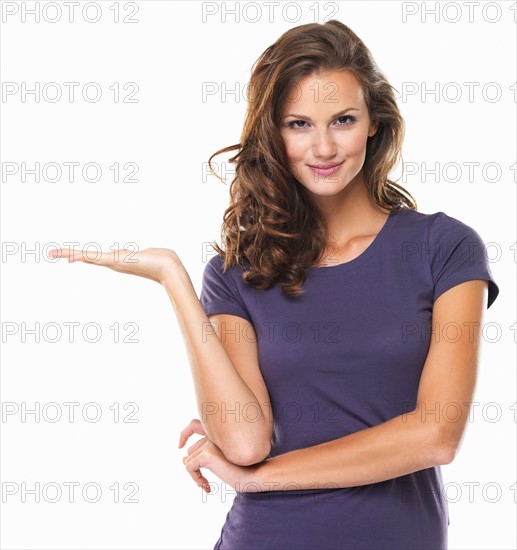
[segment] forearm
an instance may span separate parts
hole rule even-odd
[[[243,411],[254,409],[252,405],[256,405],[256,410],[260,412],[261,408],[253,393],[245,383],[234,366],[220,340],[215,333],[199,300],[186,269],[182,265],[172,270],[163,285],[171,301],[185,343],[193,379],[200,418],[207,435],[222,451],[229,460],[239,462],[244,449],[255,449],[258,441],[268,441],[268,425],[270,421],[261,414],[258,422],[255,415],[248,422]]]
[[[249,467],[246,481],[241,488],[236,490],[247,492],[283,490],[344,488],[380,482],[441,464],[447,463],[447,451],[441,447],[436,424],[422,422],[417,413],[401,415],[376,426],[318,445],[289,452],[272,458],[260,464]]]

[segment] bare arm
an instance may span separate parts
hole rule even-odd
[[[172,269],[162,283],[171,301],[184,339],[191,368],[200,418],[206,434],[221,450],[229,461],[243,466],[258,463],[269,454],[272,429],[272,415],[269,403],[262,392],[260,401],[243,379],[226,350],[235,348],[235,358],[246,353],[256,355],[256,336],[252,327],[247,327],[245,333],[247,342],[241,342],[236,346],[230,342],[222,342],[206,314],[197,296],[188,273],[181,263],[176,268]],[[234,322],[227,332],[233,340],[232,331],[241,331],[248,322],[240,317],[224,315],[228,323],[232,318]],[[265,388],[261,379],[261,388]],[[255,370],[259,367],[254,365]]]
[[[261,461],[269,454],[273,422],[268,392],[261,374],[258,362],[257,339],[253,327],[244,319],[235,315],[220,314],[209,316],[214,320],[218,319],[227,324],[229,332],[246,328],[246,338],[236,339],[236,343],[217,336],[196,294],[188,273],[175,251],[165,248],[148,248],[137,252],[125,249],[97,253],[92,259],[87,251],[64,248],[48,250],[49,258],[66,258],[70,263],[77,262],[106,267],[115,271],[147,278],[164,286],[173,305],[186,345],[193,376],[198,405],[204,431],[229,461],[239,465],[250,465]],[[230,414],[234,410],[247,412],[238,416]],[[219,414],[207,414],[211,411]],[[221,413],[225,409],[227,414]]]
[[[409,414],[399,416],[376,426],[318,445],[293,451],[277,456],[258,465],[249,467],[249,473],[243,486],[237,490],[246,492],[344,488],[380,482],[448,462],[446,451],[440,447],[437,429],[421,421],[418,414],[414,416]]]

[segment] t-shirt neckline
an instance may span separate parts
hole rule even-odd
[[[309,271],[311,275],[330,275],[339,274],[355,268],[363,263],[370,258],[373,254],[385,240],[397,217],[397,215],[403,208],[401,209],[392,209],[389,214],[384,224],[374,239],[366,249],[357,257],[349,261],[339,264],[326,266],[310,267]]]

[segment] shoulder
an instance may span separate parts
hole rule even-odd
[[[419,212],[405,207],[397,215],[395,230],[396,237],[392,242],[397,248],[395,257],[401,258],[405,278],[411,269],[412,276],[423,276],[429,283],[432,289],[434,300],[447,290],[460,283],[469,280],[480,279],[489,281],[488,308],[499,294],[499,288],[495,281],[491,271],[485,244],[479,232],[470,225],[461,220],[442,211],[431,213]]]
[[[397,212],[402,224],[410,225],[411,224],[419,224],[428,225],[433,223],[438,220],[443,222],[447,220],[454,224],[456,222],[463,223],[457,219],[450,216],[442,211],[440,211],[433,213],[426,213],[405,207],[401,209]]]
[[[221,273],[222,273],[223,259],[219,254],[215,254],[210,257],[206,263],[205,267],[205,271],[215,271]]]
[[[404,238],[410,237],[420,240],[425,240],[431,219],[431,218],[437,214],[428,214],[414,210],[408,207],[404,207],[396,212],[396,221],[395,226],[397,234]]]
[[[204,271],[207,272],[213,273],[217,275],[226,279],[240,279],[241,275],[244,270],[243,266],[238,264],[228,268],[224,271],[224,258],[218,254],[214,254],[207,262]]]
[[[442,211],[431,213],[423,213],[409,209],[405,209],[397,223],[403,239],[409,249],[411,244],[418,243],[422,258],[433,269],[444,264],[455,261],[461,257],[469,263],[481,263],[486,262],[486,255],[485,244],[481,236],[476,229],[459,219],[449,215]]]
[[[441,247],[454,248],[458,246],[469,247],[474,246],[484,248],[484,242],[481,236],[476,229],[459,219],[440,211],[429,216],[428,223],[427,240],[430,247]]]
[[[471,226],[460,220],[443,212],[444,211],[440,211],[433,214],[429,214],[428,217],[430,226],[439,227],[444,227],[448,229],[457,230],[461,230],[465,231],[468,230],[475,231]]]
[[[460,220],[441,211],[433,213],[425,213],[416,211],[408,208],[405,208],[399,212],[398,217],[397,226],[400,232],[406,233],[413,237],[419,237],[430,246],[446,244],[467,238],[472,241],[482,243],[481,235],[471,226]]]
[[[245,284],[241,277],[243,268],[239,265],[232,266],[224,271],[224,258],[217,253],[207,261],[203,274],[202,286],[200,296],[200,301],[207,314],[224,313],[237,315],[246,319],[251,323],[251,315],[245,300],[243,298],[242,285]]]
[[[426,262],[429,267],[434,286],[434,300],[450,288],[462,282],[478,279],[488,281],[488,308],[494,302],[499,293],[499,288],[492,273],[484,241],[480,234],[475,228],[461,220],[441,211],[436,213],[428,215],[428,221],[426,244]]]
[[[242,277],[242,275],[246,268],[239,264],[234,265],[224,270],[224,257],[218,254],[214,254],[206,263],[203,274],[203,285],[222,285],[231,289],[235,292],[240,293],[246,284]]]

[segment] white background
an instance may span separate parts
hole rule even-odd
[[[46,260],[44,249],[76,241],[78,249],[94,241],[104,250],[133,242],[140,248],[165,247],[177,250],[199,294],[209,241],[219,240],[222,215],[228,203],[228,187],[207,172],[204,163],[219,148],[238,143],[246,107],[244,90],[254,60],[282,34],[298,24],[326,21],[331,12],[364,40],[380,67],[399,93],[399,105],[407,125],[403,154],[406,176],[399,167],[392,177],[411,192],[423,213],[445,212],[476,229],[488,246],[492,273],[500,288],[500,297],[485,314],[486,330],[482,345],[474,416],[457,459],[442,469],[450,509],[449,545],[451,549],[515,549],[516,440],[515,327],[516,39],[515,2],[478,2],[471,19],[465,2],[293,2],[285,13],[278,5],[270,23],[266,5],[232,2],[203,4],[218,13],[202,19],[203,2],[159,1],[93,3],[87,16],[93,18],[99,8],[99,22],[88,22],[81,12],[86,3],[80,1],[72,23],[63,3],[39,2],[40,22],[22,10],[35,8],[35,2],[3,2],[1,30],[1,199],[2,281],[1,456],[2,502],[0,547],[4,549],[213,549],[234,496],[231,489],[206,496],[185,471],[177,444],[181,428],[198,415],[188,358],[171,303],[162,287],[152,281],[85,264]],[[20,173],[23,162],[32,170],[36,163],[99,163],[103,177],[95,183],[84,180],[79,169],[73,182],[66,172],[55,182]],[[36,504],[34,494],[21,495],[23,482],[28,489],[54,482],[65,491],[59,501],[51,504],[52,490]],[[33,409],[36,404],[60,403],[64,418],[51,423],[57,409],[48,407],[37,423],[31,413],[22,422],[21,407]],[[43,86],[55,81],[64,97],[53,103],[55,87],[45,95],[6,93],[14,88]],[[138,164],[137,181],[115,182],[110,165]],[[114,101],[112,87],[118,82],[123,99],[125,83],[137,83],[136,102]],[[96,82],[104,93],[98,102],[85,101],[80,92],[88,82]],[[80,334],[85,323],[97,323],[103,334],[98,342],[90,343]],[[97,403],[103,415],[98,422],[87,422],[80,413],[88,402]],[[94,504],[80,495],[86,482],[102,487],[102,498]],[[132,336],[125,323],[137,325],[136,343],[115,342],[112,326],[119,322],[121,339]],[[136,503],[114,502],[113,483],[119,483],[121,499],[132,496],[128,481],[137,485]],[[79,402],[75,422],[69,422],[64,402]],[[69,102],[64,82],[79,82],[74,102]],[[65,482],[78,482],[74,502],[68,502]],[[131,401],[139,406],[132,423],[121,421],[134,410],[122,408]],[[203,83],[212,82],[218,92],[202,100]],[[66,322],[79,323],[74,341],[69,343]],[[40,339],[22,333],[23,325],[32,330],[38,322]],[[439,175],[422,176],[422,168],[432,169],[439,162]],[[120,422],[114,422],[113,403],[120,403]],[[237,5],[240,18],[222,12]],[[466,163],[478,163],[470,179]],[[55,324],[64,331],[54,343]],[[434,88],[439,92],[422,96],[422,90]],[[57,5],[64,11],[53,24]],[[453,163],[462,169],[457,182]],[[122,21],[114,23],[115,5]],[[221,93],[224,86],[240,94]],[[20,489],[7,496],[5,487]],[[219,481],[205,469],[209,481]],[[408,88],[418,92],[403,97]]]

